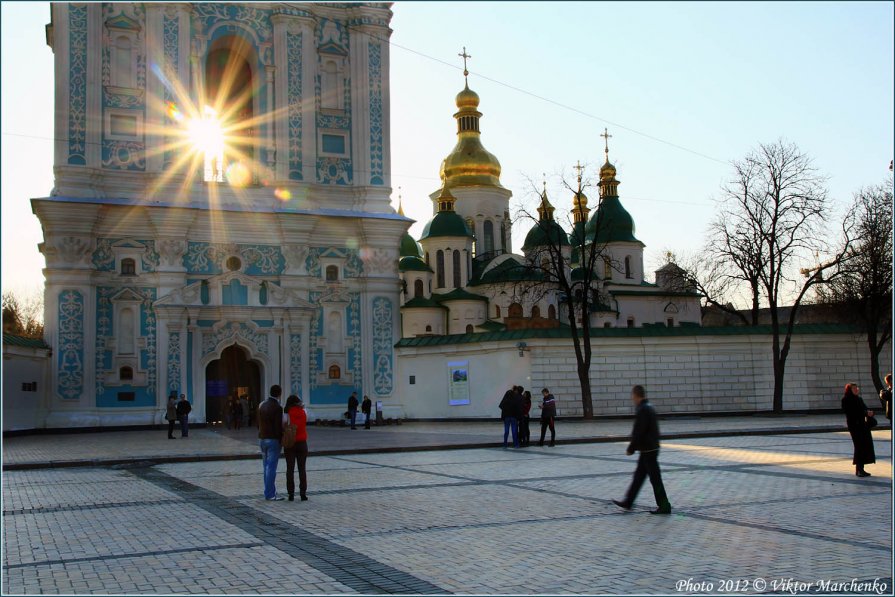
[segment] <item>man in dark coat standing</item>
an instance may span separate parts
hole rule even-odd
[[[366,395],[364,395],[361,407],[362,412],[365,416],[365,429],[371,429],[371,420],[372,402],[370,398]]]
[[[658,463],[659,445],[659,429],[657,415],[654,409],[647,399],[645,390],[641,385],[636,385],[632,388],[631,397],[636,407],[635,421],[632,433],[631,441],[626,454],[631,455],[636,451],[640,452],[638,464],[624,501],[612,500],[615,505],[627,510],[631,509],[644,480],[648,476],[652,485],[658,509],[650,511],[654,514],[671,514],[671,507],[662,481]]]
[[[504,423],[504,448],[508,447],[507,441],[510,431],[512,432],[513,444],[515,449],[519,447],[518,434],[518,420],[522,414],[522,403],[521,396],[517,391],[517,386],[513,386],[505,394],[499,405]]]
[[[276,495],[275,482],[278,462],[281,446],[283,423],[282,418],[283,410],[279,402],[282,390],[278,384],[270,387],[270,397],[261,404],[258,409],[258,416],[259,440],[263,464],[264,498],[269,501],[280,501],[285,498]]]
[[[348,402],[348,413],[350,421],[350,426],[351,430],[356,429],[356,423],[357,411],[359,403],[357,397],[357,393],[355,390],[350,396]]]
[[[181,437],[183,438],[188,437],[189,429],[189,415],[191,411],[191,404],[186,398],[185,394],[181,394],[175,410],[177,418],[180,422],[181,426]]]

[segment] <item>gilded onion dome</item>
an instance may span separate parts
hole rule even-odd
[[[479,96],[467,86],[455,97],[458,110],[454,115],[458,128],[458,140],[455,147],[442,163],[441,170],[441,178],[448,187],[479,186],[502,187],[499,179],[501,168],[498,159],[484,148],[481,142],[479,124],[482,113],[477,110],[479,103]]]
[[[438,213],[425,226],[421,236],[421,240],[437,237],[473,237],[472,233],[468,228],[463,218],[454,211],[454,207],[455,199],[446,186],[443,186],[438,200]]]
[[[554,213],[555,209],[549,201],[545,188],[541,196],[541,202],[538,208],[539,220],[528,233],[522,248],[525,250],[538,247],[549,246],[569,246],[569,240],[567,234],[558,223],[554,220]]]

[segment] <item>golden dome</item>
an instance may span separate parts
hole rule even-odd
[[[601,168],[600,173],[601,180],[609,179],[615,177],[617,172],[615,167],[607,160]]]
[[[581,191],[577,191],[573,196],[573,209],[587,208],[588,204],[588,199],[586,195]]]
[[[453,114],[458,124],[458,139],[455,147],[442,163],[440,174],[445,186],[453,187],[474,186],[489,186],[502,188],[499,179],[501,167],[497,158],[483,147],[479,127],[479,120],[482,115],[477,109],[479,102],[479,96],[467,86],[456,97],[458,112]]]
[[[468,108],[474,109],[478,107],[480,99],[477,93],[469,89],[468,84],[463,91],[457,94],[456,99],[456,104],[459,109]]]

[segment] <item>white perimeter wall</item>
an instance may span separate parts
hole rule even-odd
[[[770,336],[760,335],[675,336],[671,337],[595,338],[591,373],[594,414],[599,415],[631,414],[629,391],[633,384],[642,384],[661,412],[687,413],[749,411],[766,411],[772,409],[773,377]],[[581,416],[580,389],[571,339],[527,339],[528,351],[521,357],[514,341],[398,349],[398,389],[395,398],[408,418],[477,417],[499,417],[497,406],[507,387],[515,383],[525,386],[538,400],[541,388],[547,386],[558,398],[559,416]],[[784,390],[784,410],[837,409],[845,383],[858,382],[869,407],[878,406],[869,371],[869,354],[864,336],[840,334],[796,334],[787,363]],[[470,405],[448,406],[448,362],[469,360]],[[883,374],[892,368],[891,347],[887,345],[880,357],[880,368]],[[408,385],[410,375],[416,376],[416,385]]]
[[[49,375],[49,350],[12,346],[4,346],[3,351],[2,411],[3,431],[24,430],[43,427],[45,414],[44,397],[48,389]],[[22,391],[22,383],[37,383],[37,392]]]

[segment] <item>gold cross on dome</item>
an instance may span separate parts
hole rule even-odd
[[[464,65],[464,69],[463,71],[464,77],[468,77],[469,72],[467,68],[467,59],[471,58],[472,56],[466,53],[466,49],[464,45],[462,53],[458,54],[458,56],[463,58]]]
[[[578,176],[577,174],[578,181],[580,184],[582,177],[582,171],[586,168],[580,164],[580,160],[578,160],[576,166],[572,168],[578,171]]]
[[[613,135],[608,134],[608,129],[604,127],[604,132],[600,136],[604,138],[605,142],[605,149],[606,159],[608,163],[608,139],[613,137],[611,136]]]

